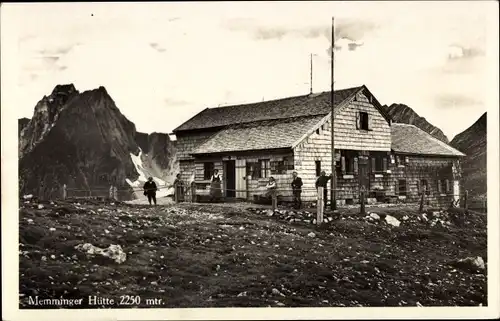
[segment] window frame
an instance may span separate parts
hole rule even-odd
[[[398,186],[397,195],[402,196],[407,196],[408,191],[407,186],[407,180],[405,179],[398,179]],[[403,193],[401,187],[404,186]],[[403,183],[403,184],[400,183],[404,182]]]
[[[257,178],[269,178],[271,175],[270,159],[259,159],[259,177]]]
[[[359,129],[368,131],[369,129],[369,113],[365,111],[359,111]],[[363,121],[364,120],[366,121]]]
[[[204,162],[204,180],[210,180],[212,176],[215,169],[215,165],[214,162]],[[208,164],[208,168],[207,166]]]

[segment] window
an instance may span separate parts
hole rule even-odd
[[[372,152],[371,155],[371,169],[372,173],[381,172],[386,172],[387,170],[387,162],[386,153]]]
[[[360,125],[359,128],[363,130],[369,130],[369,126],[368,117],[369,117],[367,112],[359,112],[359,121]]]
[[[285,174],[287,169],[284,161],[272,161],[274,162],[270,162],[271,174]]]
[[[320,176],[321,172],[321,161],[315,161],[316,176],[318,176],[316,177]]]
[[[423,178],[420,182],[420,188],[419,192],[423,194],[424,190],[426,195],[430,195],[430,188],[428,184],[428,181],[424,179]]]
[[[294,165],[293,160],[289,159],[291,158],[286,157],[285,156],[284,161],[285,170],[294,170]]]
[[[445,180],[438,180],[437,183],[437,189],[438,193],[444,193],[446,192],[445,188],[446,190],[446,184]]]
[[[260,176],[261,171],[260,170],[260,163],[258,162],[247,162],[246,166],[247,168],[247,176],[251,176],[252,179],[258,179]]]
[[[406,180],[398,180],[398,195],[406,195]]]
[[[316,131],[316,135],[317,133],[319,136],[320,132],[320,129],[317,129]]]
[[[260,166],[260,177],[258,178],[266,178],[270,177],[270,161],[269,159],[265,159],[263,160],[259,160]]]
[[[341,150],[340,155],[341,153],[340,166],[340,174],[357,174],[358,169],[357,167],[358,163],[354,160],[358,157],[358,152],[356,151],[345,150]]]
[[[204,179],[207,180],[211,179],[211,177],[214,171],[214,163],[212,162],[205,162],[204,165]]]

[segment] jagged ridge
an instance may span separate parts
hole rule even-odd
[[[135,125],[122,114],[104,87],[80,93],[71,85],[57,85],[50,96],[42,98],[36,105],[33,117],[25,126],[20,133],[19,151],[20,193],[32,193],[39,196],[52,197],[60,194],[60,185],[67,184],[68,188],[76,188],[84,190],[92,190],[94,196],[99,189],[99,194],[107,195],[106,191],[111,183],[126,191],[119,194],[122,199],[132,199],[134,195],[126,182],[127,178],[134,182],[139,176],[131,159],[131,154],[138,155],[141,146],[136,140],[137,135]],[[154,173],[171,172],[171,161],[175,152],[167,134],[161,141],[163,145],[160,150],[155,144],[146,147],[156,156],[150,163],[155,167]],[[157,165],[156,160],[161,161]]]
[[[465,188],[469,190],[472,196],[477,196],[482,197],[486,196],[487,190],[487,115],[485,112],[474,124],[461,133],[454,137],[450,144],[457,149],[466,154],[462,164]]]
[[[389,106],[385,105],[383,107],[392,119],[394,122],[410,124],[414,125],[437,138],[445,143],[449,143],[449,141],[445,134],[438,128],[428,122],[425,118],[420,116],[411,108],[406,105],[402,104],[398,104],[394,103]]]

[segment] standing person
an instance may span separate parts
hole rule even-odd
[[[215,169],[212,176],[210,181],[211,183],[210,189],[211,201],[216,200],[218,202],[222,194],[221,191],[221,176],[218,171],[219,170]]]
[[[176,201],[179,202],[180,202],[184,200],[184,183],[181,179],[181,177],[180,173],[178,174],[177,174],[173,184],[174,190],[174,199],[178,200]]]
[[[324,196],[323,194],[324,200],[324,205],[326,209],[327,203],[327,199],[328,195],[327,184],[329,180],[333,177],[333,174],[326,176],[326,175],[325,171],[321,171],[321,174],[316,181],[316,189],[318,189],[318,187],[323,187],[324,189]]]
[[[151,206],[152,203],[152,199],[153,201],[155,206],[157,204],[156,199],[156,192],[158,189],[155,182],[154,182],[152,177],[149,177],[147,182],[145,183],[143,187],[144,191],[144,195],[145,195],[148,197],[148,201]]]
[[[300,209],[302,204],[301,201],[301,197],[302,187],[303,183],[300,177],[298,177],[298,174],[295,170],[292,175],[293,175],[293,179],[291,185],[292,186],[293,198],[294,208],[296,209]]]
[[[268,184],[266,186],[266,194],[265,192],[266,197],[271,197],[275,194],[277,189],[276,182],[274,178],[275,177],[270,177]]]

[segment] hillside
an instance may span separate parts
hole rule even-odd
[[[462,167],[464,174],[464,180],[465,188],[469,190],[472,196],[485,197],[487,192],[487,115],[485,112],[474,124],[461,133],[454,137],[450,144],[467,155],[463,160]]]
[[[171,181],[176,165],[174,158],[175,148],[166,134],[154,134],[150,135],[137,133],[135,125],[122,114],[104,87],[80,93],[73,85],[57,85],[49,96],[45,96],[36,104],[33,116],[26,125],[26,120],[18,122],[25,124],[19,136],[19,179],[20,195],[33,194],[39,197],[51,197],[60,196],[62,184],[66,184],[68,190],[74,190],[75,196],[107,196],[110,184],[116,185],[119,190],[119,197],[124,200],[133,199],[139,196],[131,188],[141,186],[148,176],[153,176],[159,185],[165,185],[167,181]],[[141,148],[147,149],[149,154],[144,153]],[[142,137],[140,143],[136,137]]]
[[[73,200],[62,202],[22,202],[19,215],[19,280],[20,308],[35,309],[55,307],[29,305],[29,297],[83,299],[76,308],[134,308],[258,307],[354,307],[477,306],[487,304],[488,267],[486,227],[486,216],[471,212],[464,221],[463,214],[441,211],[428,211],[420,215],[417,208],[366,208],[382,218],[376,219],[359,216],[356,209],[342,212],[320,228],[302,221],[292,223],[277,216],[269,216],[269,209],[241,204],[181,204],[155,207]],[[115,299],[115,305],[89,304],[87,297],[96,295]],[[91,251],[96,248],[107,248],[111,246],[120,248],[107,256]],[[119,305],[122,295],[139,296],[141,300]],[[388,224],[384,218],[389,214],[402,221],[398,227]],[[481,267],[462,259],[481,257]],[[278,213],[285,218],[294,214],[285,208]],[[58,308],[73,307],[61,304]]]
[[[448,139],[442,131],[442,130],[438,128],[430,123],[423,117],[419,116],[414,110],[406,105],[402,104],[396,104],[394,103],[389,106],[385,105],[383,107],[392,119],[394,122],[410,124],[414,125],[419,128],[432,135],[445,143],[449,143]]]

